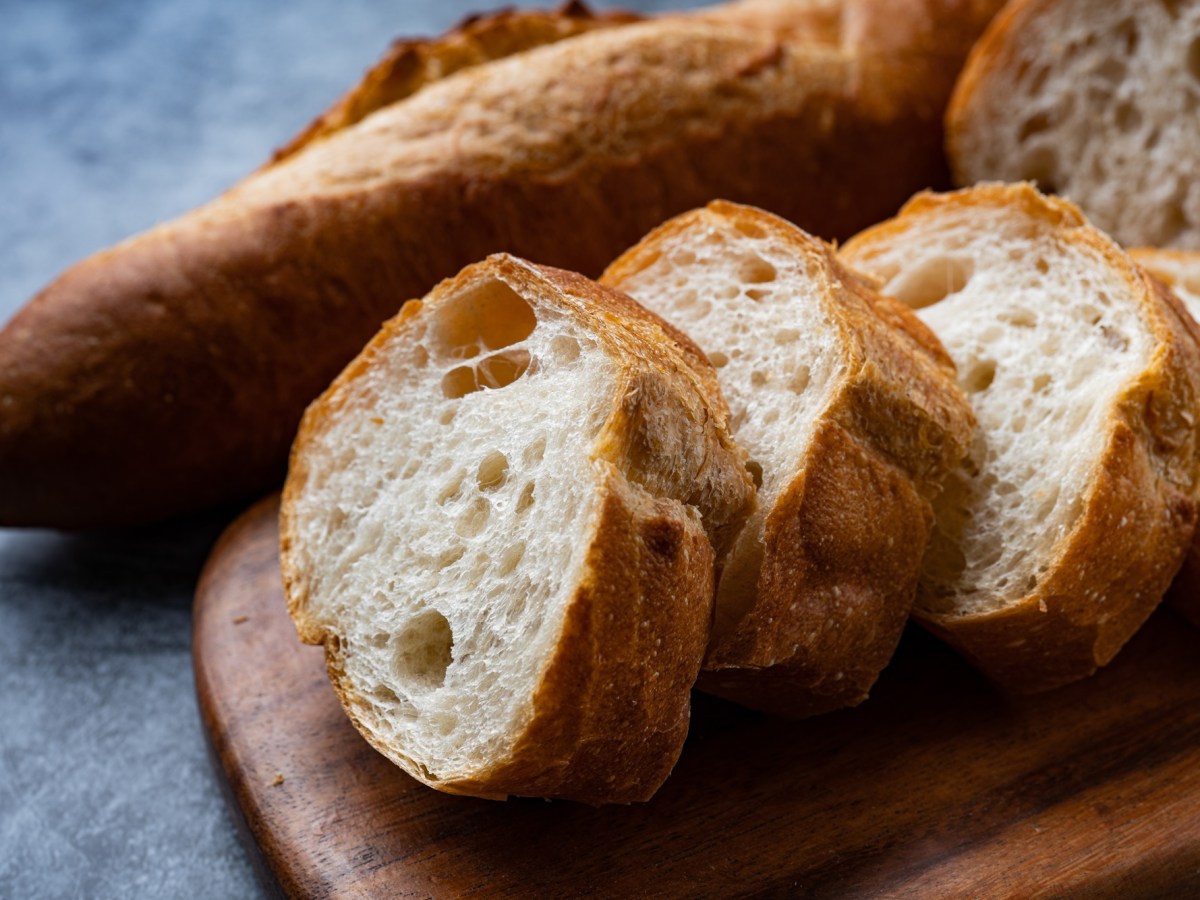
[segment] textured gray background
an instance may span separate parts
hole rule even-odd
[[[395,36],[434,33],[479,5],[479,0],[336,0],[107,0],[0,0],[0,322],[67,264],[206,200],[254,167],[351,84]],[[259,893],[207,764],[195,703],[190,660],[191,590],[209,547],[233,510],[154,528],[78,536],[0,530],[0,897],[254,897]],[[674,0],[622,3],[645,10],[690,5]]]

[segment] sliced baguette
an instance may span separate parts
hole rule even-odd
[[[947,180],[940,122],[956,68],[990,10],[987,2],[932,0],[909,3],[885,36],[859,26],[882,0],[795,1],[759,27],[763,3],[734,4],[712,21],[678,17],[605,27],[516,17],[529,31],[505,47],[528,47],[510,56],[457,68],[456,37],[400,57],[428,67],[409,79],[382,71],[289,152],[212,203],[75,265],[41,293],[0,334],[0,525],[87,527],[143,522],[256,495],[279,481],[301,413],[403,302],[490,253],[503,250],[592,275],[663,219],[719,196],[768,205],[826,235],[848,234],[889,213],[915,189]],[[465,50],[470,59],[487,59],[491,50]],[[817,11],[829,28],[809,27]]]
[[[1134,261],[1167,285],[1182,303],[1194,321],[1200,320],[1200,253],[1149,248],[1137,248],[1129,251]],[[1167,597],[1167,602],[1200,628],[1200,530],[1198,530],[1181,569]],[[1196,415],[1200,416],[1200,410],[1196,410]]]
[[[1112,658],[1158,603],[1187,552],[1197,515],[1197,400],[1200,389],[1200,355],[1183,309],[1070,203],[1042,196],[1028,185],[988,185],[951,194],[918,196],[894,219],[853,238],[842,250],[843,259],[882,280],[884,290],[917,309],[956,359],[961,385],[970,395],[980,424],[970,456],[935,502],[937,523],[914,613],[1003,687],[1023,693],[1046,689],[1086,676]]]
[[[947,114],[948,147],[957,183],[965,185],[982,180],[1036,180],[1043,189],[1056,192],[1079,204],[1093,223],[1124,244],[1200,249],[1200,114],[1200,0],[1143,3],[1138,0],[1015,0],[996,18],[968,59]]]
[[[942,477],[965,456],[973,427],[970,407],[955,383],[953,365],[931,333],[903,306],[878,295],[840,265],[830,247],[783,220],[754,208],[719,202],[668,221],[609,267],[601,282],[626,292],[688,332],[716,364],[736,435],[761,477],[760,507],[720,564],[716,624],[700,684],[703,689],[763,710],[796,717],[860,703],[891,656],[907,620],[932,519],[930,502]]]
[[[281,553],[289,609],[303,641],[324,644],[330,677],[351,719],[371,744],[414,777],[442,791],[482,796],[535,795],[603,803],[647,800],[670,773],[688,730],[689,697],[711,628],[714,553],[709,539],[725,545],[750,510],[755,489],[725,429],[726,414],[707,363],[694,345],[623,296],[580,277],[502,255],[470,267],[394,318],[306,414],[294,448],[281,513]]]

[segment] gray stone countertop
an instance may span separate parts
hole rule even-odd
[[[195,699],[190,656],[191,591],[210,546],[237,510],[133,530],[72,535],[0,529],[0,897],[253,897],[261,895],[208,765]],[[356,80],[396,36],[438,33],[478,6],[479,0],[188,0],[0,0],[0,323],[71,262],[207,200],[255,167]],[[642,11],[688,5],[674,0],[622,3]]]

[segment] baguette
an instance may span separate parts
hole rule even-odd
[[[1145,2],[1127,0],[1015,0],[997,17],[970,56],[947,114],[948,147],[958,185],[984,180],[1036,180],[1044,190],[1056,192],[1080,205],[1093,223],[1123,244],[1200,249],[1200,191],[1195,180],[1200,158],[1200,43],[1200,1]]]
[[[499,249],[592,275],[664,218],[721,196],[771,207],[824,236],[847,234],[891,212],[911,191],[946,179],[940,119],[956,67],[999,0],[923,0],[889,8],[887,30],[869,24],[879,0],[748,2],[701,15],[598,27],[538,25],[539,37],[509,41],[508,50],[539,43],[543,31],[562,40],[467,66],[441,79],[437,63],[393,90],[385,72],[266,167],[211,203],[75,265],[41,293],[0,332],[0,525],[100,526],[142,522],[251,496],[282,479],[289,444],[303,410],[401,303],[469,264]],[[424,54],[440,61],[450,38]]]
[[[670,773],[687,733],[689,697],[711,628],[714,546],[723,547],[747,515],[755,493],[742,454],[730,440],[714,373],[695,345],[626,298],[575,275],[500,255],[470,267],[394,318],[306,414],[294,446],[281,512],[281,554],[289,609],[303,640],[324,645],[331,680],[352,721],[375,747],[414,777],[442,791],[483,796],[531,795],[605,803],[647,800]]]
[[[830,247],[785,221],[757,209],[718,202],[668,221],[611,265],[601,279],[684,329],[710,355],[730,406],[735,439],[748,451],[760,481],[759,508],[719,565],[716,620],[699,687],[763,711],[797,717],[861,703],[895,649],[908,618],[932,521],[931,501],[943,477],[966,456],[973,425],[972,411],[956,382],[952,363],[934,336],[906,307],[876,293],[840,265]]]
[[[1200,253],[1149,248],[1136,248],[1129,251],[1132,258],[1144,269],[1167,285],[1182,303],[1195,322],[1200,316]],[[1179,573],[1167,597],[1168,604],[1185,616],[1196,626],[1200,628],[1200,530],[1198,530]]]
[[[935,502],[937,521],[914,614],[1004,688],[1018,692],[1045,690],[1085,676],[1109,661],[1155,608],[1185,557],[1197,519],[1198,459],[1196,403],[1200,393],[1200,355],[1193,324],[1175,298],[1144,274],[1113,241],[1089,225],[1075,205],[1043,196],[1027,185],[987,185],[946,195],[917,196],[896,218],[854,238],[841,250],[844,260],[881,279],[885,290],[907,303],[934,329],[958,364],[960,383],[970,396],[980,425],[970,455]]]

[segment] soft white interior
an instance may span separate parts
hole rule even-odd
[[[1067,243],[1017,211],[974,207],[936,210],[867,255],[851,254],[851,261],[887,280],[884,290],[913,306],[941,339],[958,366],[959,381],[972,402],[979,424],[968,460],[951,477],[935,503],[937,523],[925,564],[923,605],[936,611],[970,613],[1002,608],[1031,593],[1054,559],[1056,545],[1076,523],[1094,466],[1107,443],[1107,421],[1114,399],[1147,363],[1154,343],[1124,280],[1094,249]]]
[[[1062,0],[1040,4],[1035,26],[1010,35],[1015,60],[992,72],[973,97],[958,164],[970,181],[1030,179],[1077,202],[1097,225],[1125,244],[1200,248],[1200,65],[1200,0]]]
[[[588,451],[611,406],[616,373],[608,357],[584,328],[555,309],[531,306],[503,282],[484,278],[426,316],[418,339],[393,338],[373,367],[348,390],[346,406],[305,449],[312,477],[299,502],[300,544],[311,562],[311,612],[342,637],[348,676],[376,713],[365,724],[438,777],[469,772],[481,761],[502,758],[527,716],[541,667],[556,642],[564,611],[589,542],[596,492]]]
[[[739,536],[725,563],[717,599],[718,632],[737,621],[752,596],[761,562],[763,521],[783,490],[799,471],[816,421],[838,379],[840,338],[825,306],[827,273],[778,237],[756,227],[735,223],[716,214],[703,214],[687,232],[664,239],[655,262],[615,285],[690,335],[718,369],[721,388],[731,410],[731,431],[751,457],[750,470],[760,484],[759,508]]]

